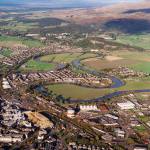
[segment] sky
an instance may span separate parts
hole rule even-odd
[[[92,6],[91,7],[107,5],[109,4],[123,2],[136,2],[141,0],[0,0],[0,6],[20,6],[18,5],[33,7],[39,7],[37,6],[44,7],[54,8],[71,7],[88,7]]]

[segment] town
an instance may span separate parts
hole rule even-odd
[[[5,150],[150,150],[150,55],[149,51],[150,47],[149,34],[150,29],[149,16],[149,2],[119,2],[115,0],[113,2],[93,1],[73,1],[57,2],[49,7],[54,1],[49,2],[38,0],[35,3],[28,0],[26,2],[20,1],[16,4],[7,0],[4,2],[0,2],[0,99],[0,149]]]

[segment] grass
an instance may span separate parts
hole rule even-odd
[[[118,91],[135,90],[146,89],[150,89],[150,78],[146,78],[141,80],[136,79],[138,80],[127,81],[125,85],[121,87],[113,89],[100,89],[88,88],[75,85],[67,84],[57,84],[49,85],[48,88],[51,92],[51,90],[55,93],[60,94],[67,98],[69,97],[75,99],[91,99],[96,98],[101,96],[105,96],[103,95],[111,93]]]
[[[35,47],[40,47],[44,46],[43,43],[38,40],[36,40],[24,38],[19,37],[15,36],[0,36],[0,46],[10,47],[18,45],[22,46],[26,46],[30,48]]]
[[[122,35],[118,36],[116,41],[120,43],[122,43],[128,45],[134,46],[146,49],[150,49],[150,34],[142,34],[138,35],[134,34],[136,35]]]
[[[150,78],[148,77],[149,78],[139,79],[135,79],[130,81],[126,81],[126,84],[123,86],[116,89],[119,90],[119,91],[122,90],[135,90],[146,89],[150,89]]]
[[[53,70],[56,66],[56,65],[52,63],[48,63],[44,62],[36,61],[32,59],[33,60],[29,60],[25,65],[20,68],[22,72],[23,71],[26,71],[24,72],[29,71],[34,71],[32,72],[37,71],[46,71]]]
[[[146,129],[143,125],[139,126],[136,126],[134,129],[139,132],[143,132],[147,130]]]
[[[39,59],[42,61],[51,62],[51,61],[59,63],[63,62],[66,63],[71,63],[73,60],[78,59],[82,59],[87,58],[94,57],[98,56],[96,54],[88,53],[64,53],[62,54],[55,54],[44,56]]]
[[[148,123],[146,122],[150,121],[150,117],[148,116],[139,116],[138,118],[143,122]]]
[[[146,73],[150,73],[150,53],[147,51],[143,52],[139,52],[123,51],[115,51],[111,53],[112,56],[116,56],[121,58],[123,59],[110,61],[109,60],[103,59],[96,57],[98,58],[92,58],[83,60],[82,63],[88,66],[97,70],[101,70],[111,68],[116,68],[120,66],[123,66],[128,67],[136,71],[141,71]]]
[[[130,67],[134,69],[134,70],[143,72],[150,73],[150,62],[145,62],[137,64],[132,67]]]
[[[49,91],[53,91],[55,93],[60,94],[67,98],[69,97],[77,99],[90,99],[95,98],[102,95],[107,94],[108,91],[106,90],[102,90],[90,88],[87,88],[75,85],[67,84],[52,84],[54,85],[49,85],[48,87]]]
[[[10,49],[2,49],[4,50],[0,51],[0,53],[2,56],[9,57],[11,56],[12,52]]]
[[[14,24],[9,25],[9,24],[5,26],[1,26],[0,29],[10,30],[15,31],[24,31],[24,32],[28,30],[29,29],[35,28],[39,26],[38,25],[37,23],[25,23],[13,21],[10,22]]]

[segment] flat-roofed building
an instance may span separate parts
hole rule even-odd
[[[126,102],[117,103],[117,105],[118,105],[120,109],[124,110],[133,109],[135,108],[135,104],[130,101],[126,101]]]

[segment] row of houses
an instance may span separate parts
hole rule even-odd
[[[61,70],[52,71],[37,73],[19,74],[13,74],[10,76],[9,77],[9,81],[15,86],[17,86],[17,84],[27,84],[32,81],[49,81],[51,83],[68,83],[80,85],[90,87],[106,87],[112,84],[112,82],[109,78],[99,77],[94,76],[90,74],[84,73],[86,74],[78,74],[69,69],[63,69]]]

